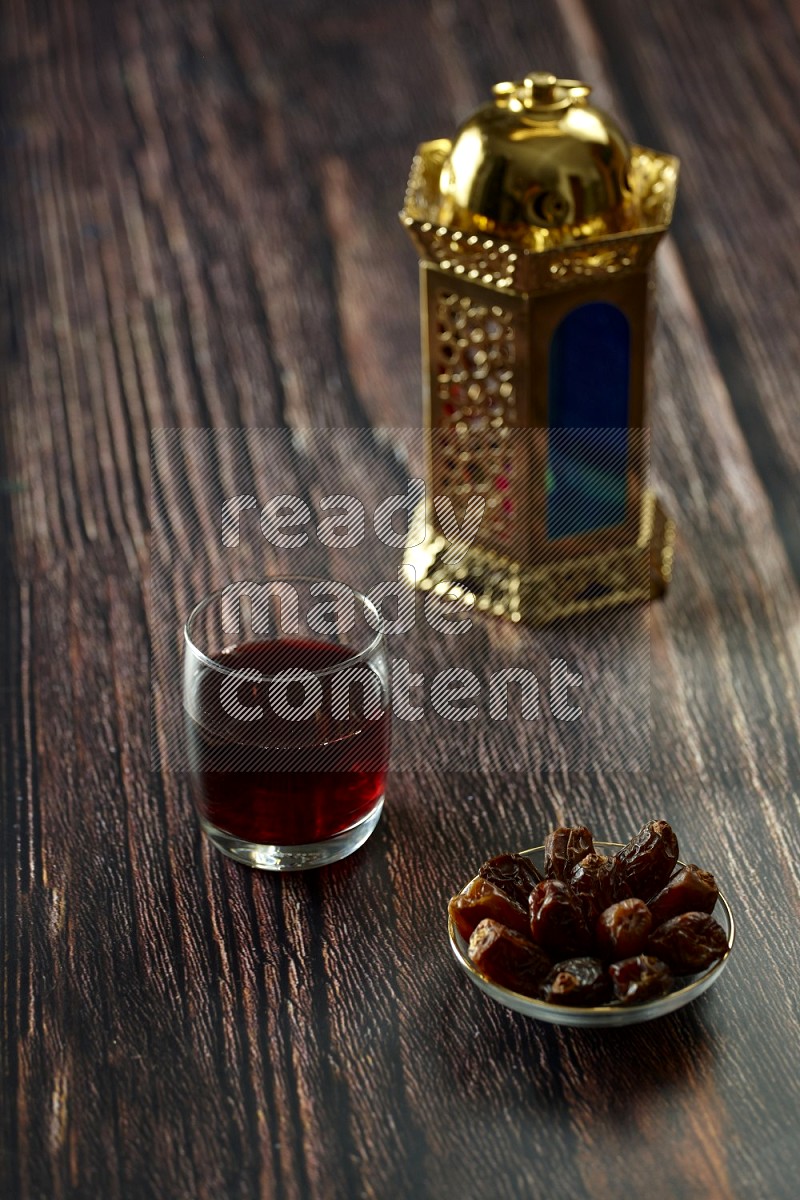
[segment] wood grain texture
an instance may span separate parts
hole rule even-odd
[[[8,0],[2,38],[4,359],[2,421],[2,644],[3,1194],[21,1198],[246,1198],[555,1196],[792,1197],[798,1168],[798,795],[800,791],[797,394],[797,11],[774,0],[640,6],[625,0],[497,0],[263,4],[210,0],[115,2]],[[416,262],[396,218],[414,145],[451,130],[501,76],[515,77],[535,63],[587,79],[636,136],[683,158],[676,234],[663,249],[652,455],[659,488],[680,527],[674,588],[652,615],[652,771],[644,776],[568,772],[502,773],[476,757],[463,772],[394,774],[382,823],[360,854],[321,873],[280,879],[250,873],[207,850],[180,781],[152,767],[146,691],[149,667],[150,429],[178,427],[413,427],[420,421]],[[564,816],[623,838],[648,815],[668,817],[697,857],[712,862],[736,906],[740,941],[727,975],[693,1007],[650,1026],[604,1034],[544,1029],[488,1004],[459,977],[444,944],[445,901],[486,854],[531,844]],[[192,476],[167,506],[176,555],[174,614],[183,615],[202,582],[192,559]],[[324,464],[288,437],[280,471],[312,498]],[[400,469],[379,435],[368,472],[381,495]]]

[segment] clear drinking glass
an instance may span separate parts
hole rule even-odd
[[[193,610],[184,628],[184,701],[192,793],[203,830],[216,847],[238,861],[258,868],[282,871],[317,867],[343,858],[363,844],[377,824],[383,804],[390,749],[388,662],[382,617],[371,600],[344,584],[296,575],[233,584],[203,599]]]

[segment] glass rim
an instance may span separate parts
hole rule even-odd
[[[269,583],[334,583],[339,581],[312,575],[287,574],[262,577],[258,580],[242,580],[234,581],[208,594],[192,608],[183,626],[184,643],[195,655],[211,668],[224,675],[235,675],[243,669],[227,666],[205,653],[193,639],[192,624],[202,611],[216,601],[220,601],[229,590],[243,585]],[[373,636],[365,647],[360,650],[354,650],[338,663],[328,667],[296,667],[291,670],[305,670],[313,676],[325,676],[333,674],[370,656],[384,640],[385,622],[376,605],[365,595],[349,584],[345,584],[351,591],[355,599],[364,606],[365,615],[368,608],[374,615],[378,623]],[[254,675],[248,676],[255,682],[269,682],[283,675],[285,671],[268,672],[258,671],[258,681]],[[275,642],[282,639],[268,639]],[[340,643],[326,643],[334,646]]]

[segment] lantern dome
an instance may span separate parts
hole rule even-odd
[[[631,167],[631,146],[610,116],[586,103],[591,87],[577,81],[560,79],[546,73],[531,73],[522,81],[496,84],[493,102],[479,109],[460,127],[440,168],[438,207],[440,224],[466,232],[490,234],[513,240],[535,250],[580,239],[619,233],[636,226],[639,216]]]

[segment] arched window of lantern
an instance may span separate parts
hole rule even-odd
[[[606,302],[592,302],[579,305],[564,316],[552,335],[549,356],[548,395],[547,538],[552,541],[622,524],[626,514],[626,480],[630,387],[631,333],[628,318],[617,306]]]

